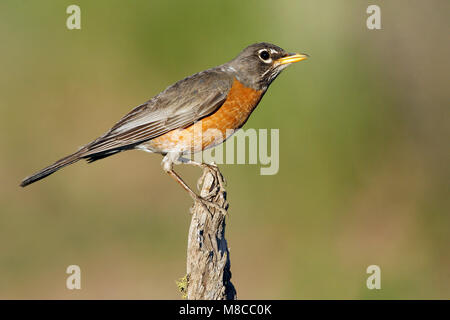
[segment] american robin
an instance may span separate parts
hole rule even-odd
[[[224,64],[195,74],[177,82],[145,103],[138,106],[120,120],[106,133],[80,149],[76,152],[57,161],[53,164],[24,179],[20,185],[24,187],[48,176],[56,171],[81,159],[93,162],[126,150],[137,149],[164,155],[162,165],[164,170],[183,186],[195,200],[205,201],[188,187],[173,169],[173,164],[184,163],[214,168],[208,164],[198,163],[182,157],[214,146],[223,142],[235,131],[243,126],[258,104],[272,82],[282,70],[292,63],[307,59],[308,55],[288,53],[278,46],[267,43],[257,43],[247,47],[234,59]]]

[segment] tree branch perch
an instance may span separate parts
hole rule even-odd
[[[196,202],[191,209],[192,217],[189,231],[187,253],[187,284],[185,290],[186,297],[190,300],[232,300],[236,299],[236,291],[231,281],[230,261],[229,252],[225,235],[225,220],[226,216],[219,210],[215,208],[209,207],[209,212],[205,207]],[[218,169],[205,168],[201,180],[203,180],[202,188],[200,194],[201,196],[210,200],[226,211],[228,207],[223,177]]]

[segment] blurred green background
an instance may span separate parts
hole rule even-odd
[[[227,223],[227,238],[230,245],[232,278],[240,299],[337,299],[450,298],[449,201],[450,161],[449,87],[449,1],[439,1],[139,1],[32,1],[4,0],[0,2],[0,180],[0,298],[125,299],[180,299],[174,280],[184,276],[191,198],[160,169],[161,156],[136,151],[123,153],[90,165],[81,162],[23,190],[17,186],[21,179],[98,137],[133,107],[145,101],[181,78],[227,61],[252,42],[269,41],[289,51],[307,52],[312,58],[289,68],[276,80],[244,128],[280,128],[280,172],[275,176],[260,176],[258,165],[221,165],[228,182],[230,213]],[[82,290],[68,291],[65,286],[67,265],[78,264],[82,271]],[[81,6],[81,30],[66,29],[66,7],[72,3]],[[366,29],[367,5],[378,4],[381,8],[382,30]],[[366,289],[366,267],[373,264],[381,266],[381,290]],[[197,168],[177,168],[191,185],[201,173]]]

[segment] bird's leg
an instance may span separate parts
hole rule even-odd
[[[164,171],[167,173],[185,189],[193,199],[195,201],[199,203],[206,211],[210,212],[208,206],[212,207],[220,211],[221,213],[226,214],[226,210],[221,207],[215,203],[204,198],[196,194],[183,180],[173,169],[173,164],[183,163],[178,160],[180,155],[177,154],[168,153],[163,159],[162,163]],[[178,155],[178,159],[177,156]]]
[[[190,159],[180,157],[178,160],[179,161],[185,164],[192,165],[199,167],[203,169],[203,173],[201,177],[199,179],[197,183],[197,187],[200,191],[200,187],[204,180],[208,172],[212,174],[214,178],[218,183],[220,192],[225,192],[225,188],[226,182],[218,167],[214,162],[210,164],[197,162]]]

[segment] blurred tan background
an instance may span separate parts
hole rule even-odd
[[[373,299],[450,298],[449,103],[449,1],[439,1],[105,1],[25,1],[9,0],[0,2],[0,212],[0,298],[125,299],[180,299],[174,280],[185,275],[185,254],[191,201],[185,192],[160,169],[161,156],[135,151],[123,153],[89,165],[81,161],[24,190],[17,186],[21,179],[96,138],[130,110],[181,78],[227,61],[252,42],[268,41],[291,51],[307,52],[311,58],[285,70],[271,88],[244,128],[280,128],[280,172],[275,176],[261,176],[257,165],[221,165],[228,182],[230,210],[226,232],[231,252],[232,279],[240,299]],[[65,287],[67,265],[78,264],[82,271],[82,290],[69,292]],[[82,29],[70,31],[66,29],[66,7],[72,3],[81,6]],[[382,30],[366,29],[367,5],[378,4],[381,8]],[[381,266],[381,290],[366,289],[366,267],[373,264]],[[197,168],[179,168],[191,185],[200,174]]]

